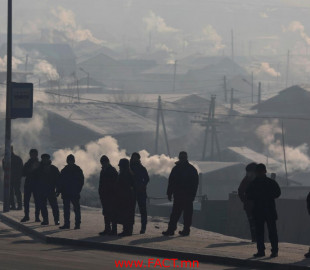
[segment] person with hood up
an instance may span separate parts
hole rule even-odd
[[[102,207],[102,213],[104,216],[105,230],[99,233],[99,235],[117,235],[117,223],[113,221],[114,210],[116,201],[115,199],[116,195],[116,184],[118,177],[118,173],[114,167],[110,164],[110,160],[107,156],[103,155],[100,160],[102,167],[100,174],[99,186],[98,190]]]
[[[58,193],[61,194],[63,200],[64,218],[64,225],[58,228],[63,229],[70,229],[70,203],[72,203],[75,215],[75,230],[80,229],[81,219],[80,198],[80,194],[82,190],[84,183],[84,176],[83,172],[81,168],[75,164],[75,157],[71,154],[67,156],[67,164],[61,171],[59,180]]]
[[[182,236],[188,236],[190,233],[190,227],[192,222],[193,208],[193,203],[195,199],[197,191],[199,180],[199,176],[197,171],[195,167],[188,162],[188,156],[186,152],[183,151],[179,153],[179,160],[173,168],[169,177],[168,187],[167,192],[168,200],[171,201],[173,195],[173,206],[169,224],[168,225],[168,229],[161,233],[165,236],[172,236],[177,228],[177,223],[183,211],[184,226],[183,230],[178,232]]]
[[[128,159],[121,159],[119,162],[119,172],[118,179],[116,185],[116,193],[115,214],[115,218],[114,222],[118,223],[123,225],[123,232],[117,235],[120,236],[131,236],[133,232],[133,228],[135,216],[135,204],[136,200],[135,191],[135,186],[133,174],[130,169],[130,164]]]

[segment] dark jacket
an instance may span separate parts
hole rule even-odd
[[[238,189],[238,193],[239,197],[242,202],[244,206],[244,210],[248,213],[246,214],[251,214],[251,213],[253,210],[253,202],[252,200],[248,200],[246,196],[246,192],[248,187],[253,180],[253,179],[248,176],[245,176],[241,182]]]
[[[281,196],[281,190],[277,182],[266,176],[262,177],[256,177],[249,185],[246,192],[246,196],[248,200],[252,200],[254,204],[253,209],[253,214],[255,218],[272,219],[277,219],[277,215],[275,199]]]
[[[135,187],[134,178],[130,170],[126,170],[119,173],[118,179],[116,185],[116,195],[115,210],[115,214],[116,222],[122,224],[134,224],[135,206]]]
[[[118,173],[114,167],[110,165],[105,169],[102,168],[100,175],[99,186],[98,190],[103,210],[103,215],[110,215],[114,209],[115,203],[116,189],[116,185],[118,177]]]
[[[52,192],[56,192],[56,187],[58,190],[59,186],[59,179],[60,173],[57,167],[53,165],[44,166],[41,161],[39,167],[34,173],[35,185],[35,189],[38,195],[41,196],[46,196]]]
[[[34,185],[34,181],[35,181],[34,177],[34,173],[36,169],[40,166],[40,163],[38,159],[29,159],[24,165],[23,169],[22,174],[25,178],[25,186],[29,186],[33,187]]]
[[[146,191],[146,187],[150,179],[147,171],[145,167],[140,163],[135,163],[137,164],[131,164],[131,166],[130,166],[133,173],[136,187],[136,192],[139,193],[145,193]]]
[[[23,162],[21,158],[13,153],[11,153],[11,183],[20,182],[23,175]],[[5,168],[4,164],[4,160],[2,160],[2,165],[3,169]]]
[[[307,201],[306,199],[307,205],[307,209],[310,216],[310,191],[307,196]]]
[[[84,177],[83,172],[81,168],[75,164],[71,164],[73,165],[66,165],[61,171],[59,179],[58,192],[62,194],[62,198],[64,199],[69,198],[80,198],[80,193],[84,184]]]
[[[183,163],[177,162],[175,167],[173,168],[169,177],[169,181],[168,185],[167,194],[169,196],[173,195],[174,199],[189,199],[194,201],[196,194],[198,186],[199,180],[199,176],[197,171],[195,167],[188,162]]]

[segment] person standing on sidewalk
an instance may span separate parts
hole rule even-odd
[[[250,227],[252,242],[256,242],[255,221],[253,215],[253,201],[248,200],[246,197],[246,191],[250,183],[254,180],[255,176],[255,172],[257,164],[258,163],[251,163],[246,166],[246,175],[243,179],[238,189],[238,193],[239,197],[243,204],[244,209],[246,213]]]
[[[266,176],[267,171],[265,164],[258,164],[256,167],[256,177],[250,184],[247,189],[246,194],[247,199],[253,201],[253,213],[255,221],[256,234],[257,248],[258,252],[253,257],[261,257],[265,256],[264,233],[264,226],[266,222],[269,234],[269,238],[272,248],[270,257],[278,257],[278,239],[276,223],[277,215],[275,199],[281,196],[281,190],[277,182]]]
[[[21,221],[21,222],[25,222],[30,220],[29,215],[29,205],[31,197],[31,195],[33,195],[35,206],[35,222],[40,222],[40,209],[38,201],[36,192],[35,191],[35,183],[34,174],[35,170],[39,167],[40,163],[38,159],[38,150],[36,149],[31,149],[29,153],[30,157],[30,158],[25,164],[23,168],[23,176],[25,177],[24,192],[24,211],[25,215]]]
[[[129,159],[121,159],[119,162],[119,166],[120,170],[116,186],[116,196],[115,215],[115,219],[114,221],[118,223],[123,225],[123,232],[117,235],[120,236],[131,236],[133,232],[133,227],[135,220],[135,205],[136,201],[135,188],[134,178],[130,168]]]
[[[307,209],[309,216],[310,214],[310,191],[307,196],[306,202],[307,204]],[[310,258],[310,247],[309,250],[305,255],[304,253],[305,258]]]
[[[188,162],[188,156],[186,152],[183,151],[179,153],[179,161],[177,161],[175,167],[173,168],[169,177],[169,180],[167,192],[168,200],[170,201],[174,198],[172,211],[167,231],[161,232],[165,236],[173,236],[177,227],[177,223],[183,211],[184,226],[183,230],[178,232],[182,236],[188,236],[190,233],[190,227],[192,223],[193,207],[193,203],[196,196],[199,180],[199,176],[197,171],[193,165]]]
[[[23,162],[21,158],[15,154],[13,150],[13,146],[11,146],[11,170],[10,191],[10,209],[13,210],[22,210],[22,199],[21,186],[21,182],[23,171]],[[3,159],[2,163],[2,167],[5,168],[4,161]],[[17,209],[16,206],[15,201],[15,197],[16,195],[17,205]]]
[[[58,228],[63,229],[70,229],[70,203],[72,203],[74,209],[75,217],[75,230],[80,229],[81,220],[80,199],[80,194],[82,190],[84,183],[84,176],[83,172],[81,168],[75,164],[75,157],[71,154],[67,156],[67,164],[61,171],[59,179],[59,183],[57,193],[61,195],[63,200],[64,218],[64,225]]]
[[[42,225],[48,225],[49,223],[48,213],[47,206],[47,200],[48,200],[53,212],[54,219],[55,225],[59,225],[59,209],[56,194],[56,189],[58,186],[60,172],[56,166],[52,165],[49,154],[41,154],[41,160],[39,168],[35,171],[34,175],[35,179],[35,192],[37,192],[37,196],[39,201],[40,208],[43,219]]]
[[[149,181],[149,177],[148,173],[146,169],[141,163],[141,157],[139,153],[136,152],[131,155],[130,163],[130,167],[134,175],[135,184],[136,188],[136,198],[141,216],[141,227],[140,234],[144,234],[146,230],[147,220],[147,185]]]
[[[110,164],[110,160],[107,156],[103,155],[100,160],[102,167],[100,174],[99,186],[98,190],[102,207],[102,213],[104,216],[105,230],[99,233],[99,235],[117,235],[117,223],[113,221],[114,210],[116,201],[115,199],[116,193],[116,184],[118,176],[117,170]]]

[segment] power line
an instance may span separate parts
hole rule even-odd
[[[310,118],[304,117],[281,116],[277,116],[267,115],[263,116],[255,115],[251,115],[229,114],[223,114],[217,113],[217,115],[225,117],[250,118],[248,119],[272,119],[293,120],[299,120],[310,121]],[[156,107],[145,106],[139,105],[129,104],[117,102],[112,102],[100,100],[85,98],[80,97],[79,99],[98,103],[102,103],[112,105],[116,105],[120,106],[137,108],[146,109],[156,110],[157,112],[158,108]],[[191,114],[202,114],[202,112],[200,111],[189,111],[173,109],[164,109],[164,108],[161,110],[168,112],[173,112]],[[46,91],[48,92],[44,92],[51,95],[66,97],[73,99],[78,99],[78,97],[71,96],[67,95],[54,93]]]

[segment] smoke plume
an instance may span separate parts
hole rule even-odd
[[[204,38],[205,38],[207,42],[211,42],[214,47],[214,50],[217,51],[221,50],[226,47],[225,46],[222,42],[222,38],[221,37],[217,32],[213,26],[209,24],[203,30]]]
[[[35,64],[34,69],[34,74],[39,76],[40,77],[44,77],[48,79],[49,80],[57,80],[59,79],[59,75],[57,71],[48,61],[44,60],[38,60],[38,63]]]
[[[56,23],[51,23],[52,30],[53,29],[55,29],[62,32],[66,36],[69,41],[79,42],[88,40],[89,41],[96,44],[103,44],[104,42],[94,37],[92,33],[89,29],[84,29],[77,24],[76,21],[74,12],[72,10],[68,10],[64,8],[59,6],[51,11],[52,14],[56,20]]]
[[[120,149],[117,140],[109,136],[107,136],[102,138],[95,142],[91,142],[86,145],[84,150],[79,147],[76,147],[72,149],[65,149],[59,150],[53,153],[53,162],[57,167],[61,168],[66,165],[66,158],[69,154],[73,154],[76,159],[76,163],[82,168],[86,179],[93,175],[99,174],[101,167],[99,160],[102,155],[106,155],[109,157],[111,164],[117,168],[118,163],[121,158],[129,158],[126,153],[126,150]],[[142,163],[148,170],[150,174],[157,174],[165,176],[169,174],[171,169],[174,165],[176,159],[170,158],[164,155],[157,155],[151,156],[147,151],[143,150],[144,151],[140,151],[141,159]]]
[[[302,25],[302,23],[298,21],[292,21],[289,26],[287,30],[292,32],[296,32],[300,34],[301,38],[305,41],[307,45],[310,45],[310,37],[306,34],[304,25]]]
[[[282,133],[282,129],[280,128],[278,120],[272,121],[266,121],[264,124],[257,128],[256,132],[257,136],[261,139],[268,151],[270,156],[271,157],[284,165],[283,156],[283,149],[282,142],[278,139],[276,139],[276,135]],[[287,163],[288,172],[303,171],[310,171],[310,159],[308,155],[308,144],[303,144],[294,148],[294,147],[286,145],[285,149],[286,153]],[[284,167],[282,166],[278,169],[282,172],[284,171]]]
[[[143,18],[143,22],[146,23],[147,29],[148,32],[152,32],[152,31],[160,33],[172,33],[179,32],[179,30],[175,28],[168,26],[163,18],[157,15],[152,11],[150,11],[148,16]]]

